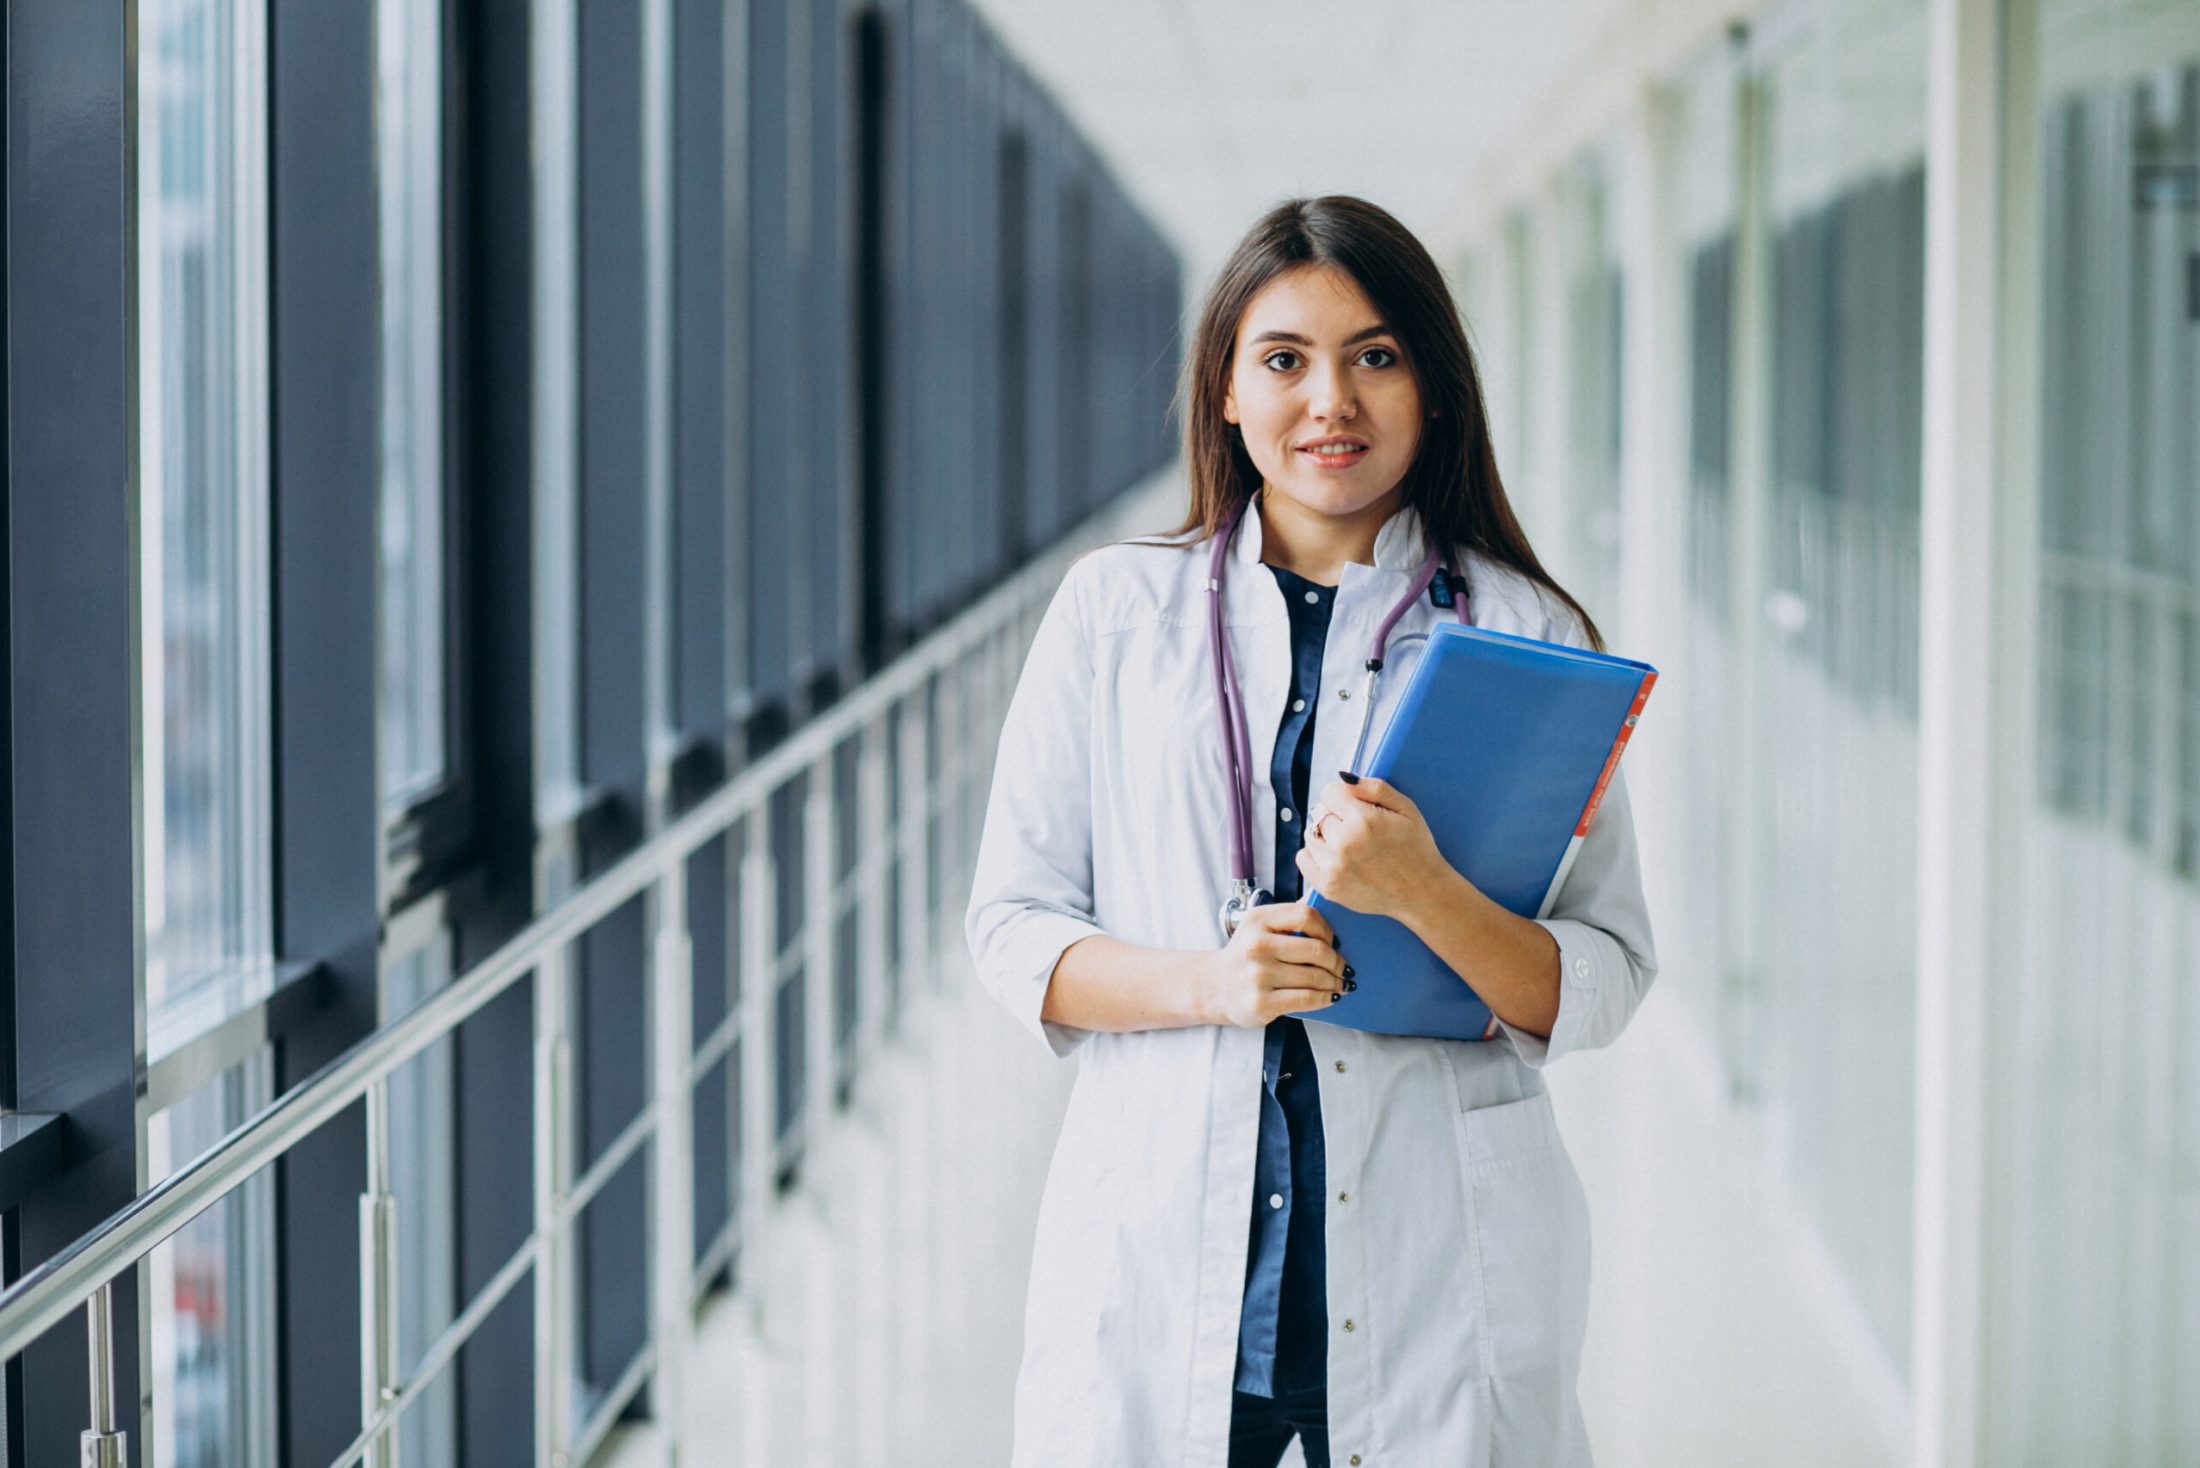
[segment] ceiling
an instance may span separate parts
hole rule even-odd
[[[1441,256],[1479,162],[1521,125],[1541,92],[1554,85],[1621,6],[1622,0],[1149,0],[973,0],[1007,46],[1059,100],[1182,251],[1195,292],[1257,216],[1285,197],[1335,192],[1360,194],[1393,212]]]

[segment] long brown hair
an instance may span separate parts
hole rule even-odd
[[[1532,550],[1505,493],[1493,450],[1479,375],[1461,317],[1437,266],[1419,240],[1387,211],[1355,196],[1331,195],[1284,201],[1259,220],[1235,249],[1208,291],[1187,355],[1178,391],[1191,493],[1187,519],[1161,535],[1190,545],[1217,535],[1233,510],[1260,490],[1264,478],[1246,451],[1240,430],[1222,416],[1239,324],[1252,298],[1276,276],[1318,263],[1335,266],[1356,281],[1400,344],[1426,411],[1415,457],[1403,478],[1403,495],[1435,545],[1470,549],[1510,567],[1556,596],[1579,617],[1591,645],[1603,651],[1603,638],[1584,608],[1551,578]]]

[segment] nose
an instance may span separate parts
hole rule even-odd
[[[1316,418],[1326,422],[1347,419],[1355,415],[1357,408],[1355,389],[1349,372],[1335,365],[1316,365],[1309,376],[1310,410]]]

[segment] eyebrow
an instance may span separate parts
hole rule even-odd
[[[1304,346],[1314,345],[1310,338],[1300,334],[1279,329],[1261,332],[1252,339],[1251,345],[1274,341]],[[1372,337],[1392,334],[1386,325],[1378,323],[1363,328],[1345,339],[1344,345],[1348,346]]]

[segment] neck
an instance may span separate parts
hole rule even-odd
[[[1264,487],[1254,500],[1262,525],[1262,561],[1324,585],[1338,585],[1346,562],[1374,565],[1374,547],[1383,524],[1402,502],[1402,492],[1396,488],[1357,512],[1344,516],[1328,516]]]

